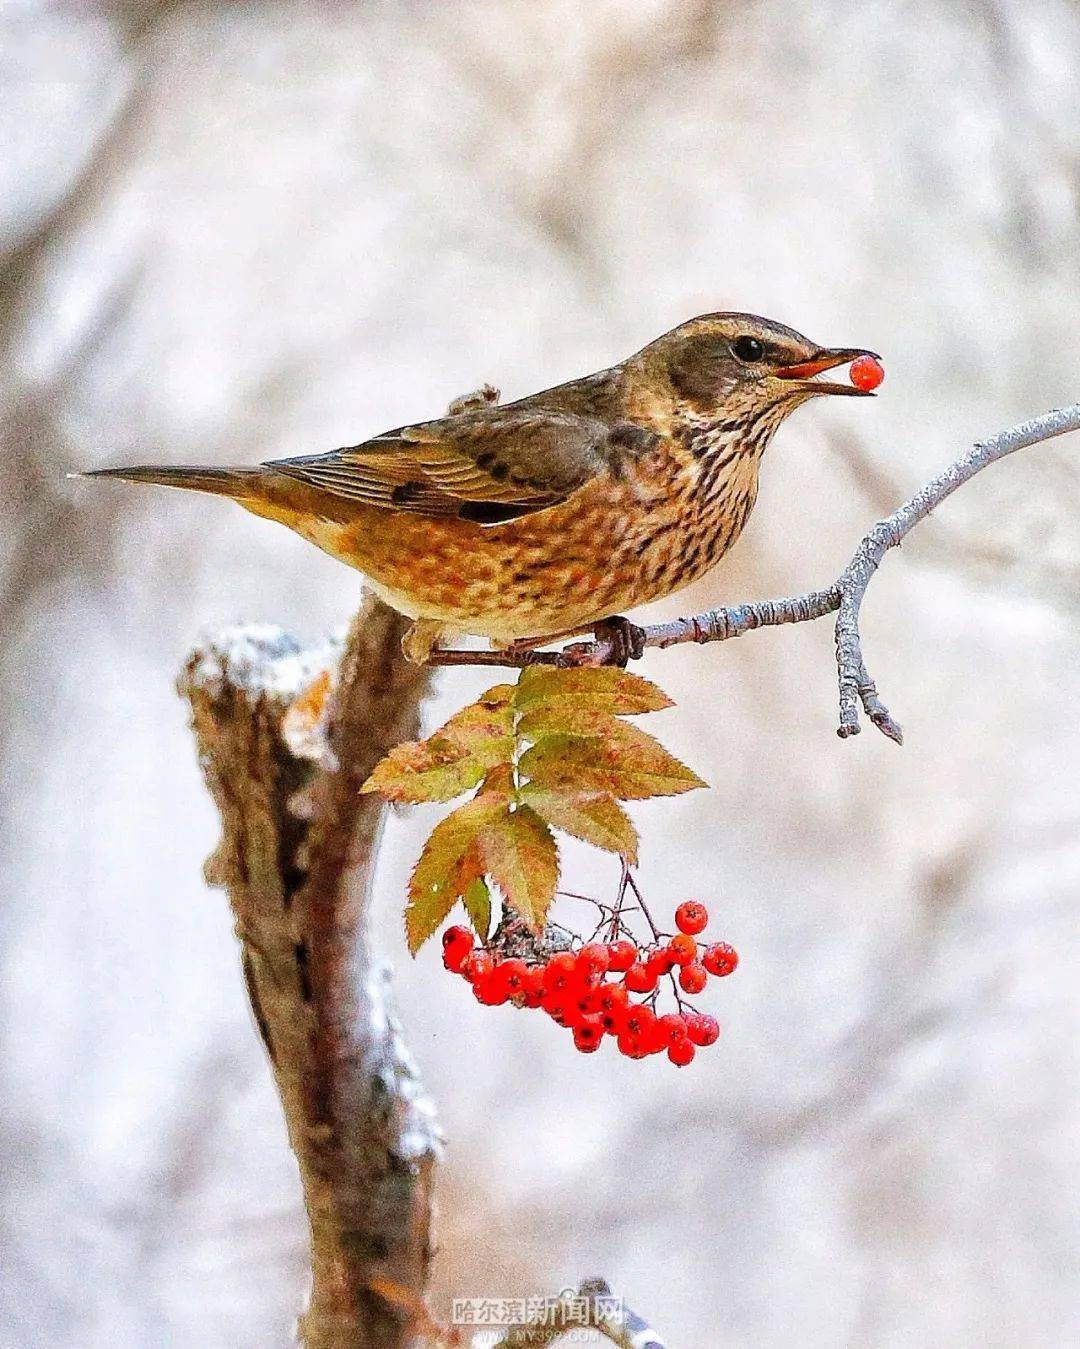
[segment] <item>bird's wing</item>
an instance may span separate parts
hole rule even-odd
[[[316,456],[273,461],[265,467],[309,483],[325,491],[369,505],[435,516],[460,516],[490,523],[555,505],[602,472],[619,473],[625,457],[656,439],[650,432],[629,423],[609,424],[601,419],[553,410],[508,407],[483,409],[399,429],[359,445]]]

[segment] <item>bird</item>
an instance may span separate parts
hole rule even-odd
[[[821,395],[872,396],[868,389],[817,378],[840,365],[877,354],[864,348],[822,347],[788,326],[750,313],[715,312],[688,319],[613,366],[505,404],[490,384],[451,403],[447,416],[397,427],[353,446],[246,467],[138,465],[93,470],[86,476],[176,487],[227,497],[256,515],[281,522],[335,558],[362,571],[374,593],[413,622],[402,643],[406,656],[419,663],[431,658],[451,633],[487,638],[496,649],[533,648],[588,631],[622,637],[620,663],[637,653],[624,611],[672,594],[709,572],[737,541],[757,500],[761,457],[780,424],[801,405]]]

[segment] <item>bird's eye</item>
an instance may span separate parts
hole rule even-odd
[[[754,337],[748,335],[744,335],[737,338],[733,344],[732,350],[737,359],[746,363],[754,363],[760,361],[764,356],[764,347],[761,341]]]

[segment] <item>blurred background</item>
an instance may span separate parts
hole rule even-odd
[[[779,0],[406,0],[121,4],[7,0],[0,8],[0,668],[3,750],[0,1035],[0,1341],[6,1346],[285,1346],[305,1281],[305,1231],[298,1184],[262,1051],[250,1024],[225,899],[200,879],[217,828],[172,680],[201,628],[264,618],[317,640],[356,608],[360,579],[288,533],[214,500],[64,480],[67,470],[136,460],[238,462],[324,450],[430,414],[486,379],[513,397],[613,362],[693,313],[726,307],[761,311],[826,342],[881,350],[889,375],[877,402],[810,406],[783,428],[767,455],[758,510],[733,556],[704,584],[653,611],[659,616],[816,587],[835,577],[864,528],[980,436],[1080,396],[1080,8],[1070,0],[787,4]],[[1077,902],[1080,885],[1080,437],[995,465],[920,527],[871,588],[864,628],[874,674],[908,736],[902,751],[872,732],[838,741],[831,634],[826,622],[651,656],[644,666],[681,704],[650,726],[711,781],[711,792],[640,807],[644,885],[661,910],[698,896],[744,962],[710,997],[724,1038],[691,1069],[574,1054],[555,1027],[474,1003],[429,952],[410,962],[399,929],[404,880],[433,817],[400,813],[386,836],[378,918],[408,1033],[447,1134],[433,1305],[445,1314],[451,1295],[540,1295],[600,1273],[683,1349],[873,1346],[1062,1346],[1080,1343],[1078,1153],[1080,1094]],[[433,724],[491,681],[468,670],[442,675]],[[609,892],[611,864],[583,847],[566,852],[575,885]]]

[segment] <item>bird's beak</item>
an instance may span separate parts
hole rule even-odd
[[[779,379],[798,381],[805,391],[812,393],[835,394],[854,396],[873,396],[871,391],[858,388],[851,384],[844,384],[817,380],[815,376],[841,365],[845,365],[862,356],[870,356],[880,361],[878,354],[864,349],[837,348],[833,349],[820,349],[807,361],[777,369],[773,372]]]

